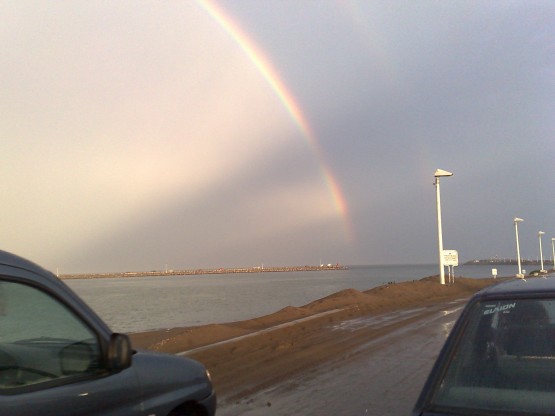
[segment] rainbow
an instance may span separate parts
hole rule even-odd
[[[354,231],[350,222],[347,202],[332,171],[329,167],[319,146],[315,135],[295,99],[281,79],[269,61],[253,42],[242,30],[238,25],[210,0],[197,0],[198,4],[224,29],[243,51],[268,83],[307,141],[310,147],[317,156],[325,182],[331,194],[335,208],[338,213],[343,220],[347,239],[352,242],[354,238]]]

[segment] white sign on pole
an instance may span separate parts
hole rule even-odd
[[[497,276],[497,270],[496,268],[492,268],[492,274],[494,278],[494,280]]]
[[[457,250],[443,250],[444,261],[444,265],[447,266],[458,266],[458,254]]]

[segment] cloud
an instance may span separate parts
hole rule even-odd
[[[9,87],[2,99],[2,108],[9,108],[2,134],[13,139],[3,143],[3,188],[11,201],[3,206],[2,228],[11,238],[7,248],[42,258],[59,257],[88,242],[106,238],[123,224],[133,223],[159,207],[161,200],[172,200],[177,192],[190,201],[201,200],[221,186],[249,171],[251,165],[295,144],[306,151],[302,138],[263,78],[223,32],[210,30],[209,18],[194,7],[114,9],[81,5],[61,11],[68,21],[55,15],[56,8],[48,8],[45,16],[21,6],[20,12],[37,26],[24,26],[22,36],[13,26],[10,34],[15,45],[21,44],[25,34],[31,42],[25,53],[17,56],[22,71],[12,68],[5,80]],[[170,27],[161,23],[172,14]],[[110,11],[120,16],[104,19]],[[12,44],[8,55],[18,53]],[[76,17],[81,25],[74,24],[70,17]],[[22,108],[8,103],[25,103]]]
[[[508,255],[513,252],[511,220],[515,216],[524,217],[522,251],[535,252],[535,229],[551,227],[553,162],[554,33],[550,3],[485,3],[469,7],[467,3],[361,2],[307,4],[294,2],[217,3],[258,44],[294,97],[316,137],[310,145],[255,66],[227,33],[197,3],[95,3],[75,1],[64,5],[20,1],[0,5],[1,14],[8,17],[0,29],[2,92],[0,96],[0,190],[4,196],[0,226],[5,239],[3,248],[25,255],[50,267],[65,265],[75,270],[148,268],[165,261],[179,265],[231,265],[257,262],[302,263],[321,256],[345,263],[397,263],[400,252],[413,262],[435,262],[435,211],[432,173],[439,167],[456,173],[444,188],[444,242],[465,256]],[[323,174],[331,171],[349,206],[349,218],[341,218]],[[357,239],[345,239],[345,220],[351,222]]]

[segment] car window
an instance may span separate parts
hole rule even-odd
[[[99,369],[100,349],[95,333],[67,307],[49,294],[37,288],[16,282],[0,281],[0,389],[10,389],[80,375],[92,373]]]
[[[492,413],[517,412],[523,414],[530,412],[538,414],[552,414],[555,404],[553,393],[555,389],[555,299],[543,300],[526,299],[476,303],[470,314],[467,325],[463,332],[437,391],[432,399],[434,407],[438,409],[458,409],[477,414],[481,411]]]

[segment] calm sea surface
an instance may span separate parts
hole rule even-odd
[[[248,274],[126,278],[114,279],[85,279],[64,281],[75,291],[117,332],[134,332],[146,330],[229,322],[248,319],[273,313],[287,306],[301,306],[344,289],[351,288],[363,291],[393,281],[400,282],[420,279],[427,276],[439,274],[437,265],[390,265],[386,266],[353,266],[346,270]],[[490,277],[492,267],[477,265],[455,267],[455,276],[478,277]],[[495,266],[499,276],[515,275],[517,266]]]

